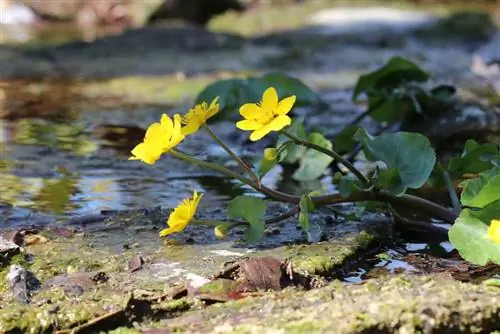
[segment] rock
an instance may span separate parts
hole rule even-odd
[[[115,24],[119,22],[129,22],[130,18],[129,1],[125,0],[69,0],[61,1],[39,0],[26,0],[25,4],[36,14],[39,19],[50,22],[72,22],[81,25],[88,25],[92,26],[106,24]]]
[[[4,237],[0,235],[0,265],[3,265],[9,262],[10,258],[15,255],[19,253],[19,246],[14,242],[10,240],[5,239]]]
[[[212,17],[230,10],[242,11],[246,8],[239,0],[212,0],[208,1],[204,0],[164,0],[162,4],[149,16],[148,23],[154,23],[161,20],[168,19],[182,19],[191,23],[199,25],[206,25]]]
[[[36,14],[28,7],[22,4],[9,0],[0,0],[0,11],[3,15],[0,15],[0,25],[13,25],[30,24],[34,23],[37,19]]]
[[[6,277],[9,284],[12,295],[14,298],[24,303],[29,303],[29,297],[27,283],[27,273],[26,269],[18,265],[12,265]]]
[[[491,40],[477,51],[473,57],[471,67],[471,71],[476,75],[486,80],[494,89],[497,95],[500,95],[500,33],[498,33]]]
[[[360,8],[337,7],[335,8],[322,10],[312,15],[309,19],[310,24],[319,26],[324,28],[324,33],[331,34],[360,33],[366,33],[370,34],[374,32],[379,33],[380,30],[396,32],[404,32],[408,30],[428,26],[436,21],[435,17],[421,12],[395,9],[386,7]]]

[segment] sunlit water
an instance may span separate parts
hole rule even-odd
[[[76,216],[98,213],[102,210],[117,210],[147,208],[159,206],[172,207],[194,190],[203,191],[212,202],[223,201],[243,191],[237,185],[228,180],[195,170],[190,170],[189,166],[167,157],[151,167],[139,162],[128,160],[130,149],[138,142],[132,141],[124,145],[111,143],[95,130],[95,124],[87,124],[77,121],[57,122],[33,118],[10,121],[0,119],[1,143],[0,170],[0,209],[2,224],[8,225],[27,217],[34,212],[59,220]],[[141,137],[143,130],[138,128],[134,137]],[[99,116],[95,115],[95,122],[99,123]]]

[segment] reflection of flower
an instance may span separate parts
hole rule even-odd
[[[488,239],[492,240],[493,242],[498,243],[500,244],[500,219],[493,219],[492,221],[491,219],[490,225],[488,231]]]
[[[201,199],[202,194],[198,195],[198,194],[195,190],[192,198],[188,198],[184,199],[170,215],[167,224],[169,227],[160,231],[160,236],[165,236],[177,232],[184,230],[187,225],[191,222],[196,212],[197,207]]]
[[[148,164],[153,164],[160,158],[162,154],[167,152],[181,142],[185,136],[181,132],[181,118],[179,114],[174,115],[174,122],[170,117],[163,113],[160,123],[154,123],[150,125],[146,132],[143,142],[137,145],[131,152],[134,155],[128,159],[131,160],[140,160]]]
[[[219,106],[218,101],[219,97],[217,97],[211,102],[210,106],[205,102],[196,105],[185,114],[181,121],[185,125],[182,129],[182,134],[189,135],[196,132],[201,126],[205,124],[207,120],[216,114],[219,110]]]
[[[264,93],[260,104],[249,103],[245,104],[240,107],[240,113],[245,119],[237,123],[237,127],[242,130],[249,131],[253,131],[250,136],[250,140],[255,141],[259,140],[270,132],[273,131],[278,131],[291,124],[291,118],[287,115],[292,108],[296,100],[296,96],[289,96],[280,101],[279,102],[277,93],[274,87],[269,87]]]

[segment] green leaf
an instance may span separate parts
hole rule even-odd
[[[369,108],[373,110],[370,113],[370,117],[379,122],[388,122],[392,123],[399,120],[403,119],[406,114],[414,108],[413,103],[410,99],[405,97],[399,98],[394,97],[390,96],[386,98],[384,97],[373,97],[369,93]]]
[[[285,149],[283,149],[282,153],[279,158],[282,162],[290,164],[296,163],[304,154],[306,148],[300,145],[297,145],[293,143],[289,143]],[[292,120],[292,124],[287,128],[287,131],[298,137],[302,139],[307,140],[307,135],[304,129],[303,124],[304,117],[299,117]],[[277,146],[281,151],[281,146],[290,140],[287,136],[283,135],[279,135],[277,142]]]
[[[305,152],[300,161],[300,167],[296,170],[292,176],[293,179],[300,181],[306,181],[313,180],[319,177],[323,174],[325,170],[333,160],[333,158],[312,148],[308,148]],[[320,133],[310,133],[309,142],[331,150],[333,148],[333,144]]]
[[[461,185],[463,189],[461,196],[461,203],[466,206],[482,208],[491,203],[500,199],[500,167],[496,167],[481,173],[476,178],[462,182]]]
[[[426,137],[420,134],[404,132],[390,133],[375,137],[370,136],[364,129],[359,129],[355,136],[363,145],[364,151],[367,158],[372,161],[382,161],[386,164],[388,169],[396,169],[399,175],[399,182],[391,173],[391,178],[384,179],[386,188],[399,189],[400,187],[417,189],[424,185],[433,170],[436,160],[436,154],[429,141]],[[389,179],[394,183],[387,183]]]
[[[382,67],[375,71],[361,76],[356,85],[354,90],[352,99],[355,101],[360,94],[364,92],[368,92],[372,90],[380,90],[385,89],[389,90],[397,87],[406,82],[413,81],[420,82],[424,82],[429,79],[429,75],[412,62],[400,57],[393,57]]]
[[[267,74],[266,74],[259,79],[264,83],[266,89],[271,86],[275,87],[278,93],[280,99],[293,95],[297,96],[296,105],[308,105],[316,103],[318,100],[318,95],[300,80],[294,77],[288,75],[282,72],[272,72]]]
[[[344,154],[351,151],[355,146],[357,142],[354,135],[358,129],[358,127],[354,125],[348,125],[335,135],[333,141],[334,147],[336,152],[340,154]]]
[[[379,172],[375,183],[375,187],[384,189],[394,195],[399,196],[404,194],[406,190],[406,186],[402,182],[398,169],[394,168],[389,168]]]
[[[470,138],[465,144],[463,152],[460,157],[455,157],[451,159],[447,165],[447,169],[450,175],[454,179],[456,179],[467,173],[477,174],[494,167],[493,161],[500,159],[500,147],[497,145],[489,143],[485,144],[480,144]]]
[[[196,103],[207,102],[209,105],[213,99],[218,96],[219,98],[219,107],[221,111],[227,107],[225,106],[235,107],[229,105],[234,104],[234,95],[239,86],[243,81],[239,79],[229,79],[227,80],[219,80],[209,85],[201,92],[199,94],[196,99]]]
[[[462,211],[449,232],[450,241],[464,259],[477,265],[486,265],[489,261],[500,265],[500,244],[493,241],[487,238],[488,230],[491,220],[500,217],[500,199],[479,210],[475,211],[466,208]]]
[[[266,202],[262,199],[255,197],[242,195],[235,198],[229,203],[228,210],[228,214],[229,218],[235,218],[244,219],[249,222],[249,226],[245,232],[245,241],[249,243],[254,243],[260,240],[264,234],[264,219],[263,219],[267,206]]]
[[[340,195],[345,198],[349,197],[352,193],[363,189],[364,191],[363,185],[360,180],[353,175],[351,174],[347,174],[349,175],[342,176],[342,177],[338,185],[338,190]]]

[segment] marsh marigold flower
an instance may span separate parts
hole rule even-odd
[[[193,196],[194,197],[184,199],[175,209],[170,215],[167,224],[169,227],[159,232],[160,236],[166,236],[172,233],[179,232],[185,229],[188,224],[193,220],[197,208],[200,201],[202,197],[202,194],[198,194],[195,190]]]
[[[181,132],[181,118],[179,114],[174,115],[174,120],[165,114],[163,114],[160,123],[157,122],[150,125],[146,132],[143,142],[137,145],[131,152],[133,156],[128,159],[131,160],[140,160],[148,164],[153,164],[160,158],[162,154],[167,152],[181,142],[185,136]]]
[[[296,100],[296,96],[289,96],[280,101],[279,102],[277,92],[274,87],[269,87],[264,93],[261,102],[257,104],[251,103],[244,104],[240,108],[240,113],[245,119],[241,121],[237,122],[237,127],[242,130],[249,131],[253,131],[250,136],[250,140],[255,141],[259,140],[272,131],[278,131],[291,124],[291,118],[287,115],[292,108]]]
[[[186,113],[186,114],[181,120],[181,122],[186,125],[182,129],[182,133],[185,135],[189,135],[196,132],[201,126],[205,124],[207,120],[216,114],[219,110],[219,105],[218,101],[219,97],[217,97],[211,102],[210,106],[205,102],[196,105]]]
[[[493,242],[498,243],[500,244],[500,220],[495,219],[491,221],[488,231],[488,239],[492,240]]]

